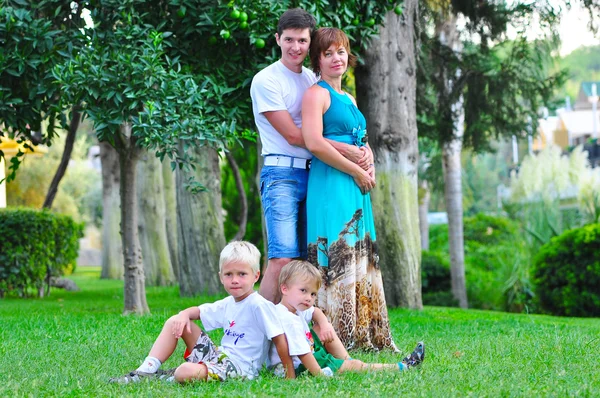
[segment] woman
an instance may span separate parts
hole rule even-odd
[[[391,334],[382,281],[376,250],[376,239],[369,191],[375,186],[375,174],[373,164],[367,165],[367,170],[346,159],[327,142],[326,138],[361,147],[367,145],[366,122],[353,97],[342,90],[342,78],[349,64],[353,66],[357,58],[350,53],[348,37],[338,28],[321,28],[316,31],[311,39],[310,56],[313,70],[321,79],[317,84],[308,89],[303,98],[302,111],[302,133],[306,146],[314,155],[309,175],[307,205],[308,260],[323,269],[324,283],[318,294],[318,306],[323,309],[346,348],[387,349],[396,350]]]

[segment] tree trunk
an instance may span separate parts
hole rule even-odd
[[[445,188],[445,198],[448,217],[448,238],[451,266],[451,283],[453,295],[461,308],[468,308],[466,288],[464,256],[463,219],[461,173],[461,162],[462,140],[464,129],[464,111],[462,94],[454,103],[450,103],[449,98],[455,97],[450,94],[456,89],[455,85],[460,75],[459,69],[454,76],[447,72],[445,65],[440,65],[440,75],[445,91],[442,95],[439,102],[450,109],[442,109],[441,113],[453,119],[450,128],[452,128],[451,139],[442,145],[442,158]],[[446,46],[455,51],[461,47],[456,25],[457,19],[455,15],[450,15],[443,21],[436,26],[436,32],[442,45]]]
[[[202,147],[195,150],[196,168],[194,172],[177,171],[177,208],[178,220],[180,272],[179,276],[180,292],[181,296],[192,296],[200,294],[215,294],[221,291],[218,274],[220,253],[225,245],[221,199],[219,159],[215,150],[208,147]],[[185,187],[191,175],[208,189],[207,191],[194,194],[189,192]]]
[[[64,176],[69,163],[81,117],[78,106],[74,106],[72,110],[71,118],[69,128],[65,142],[65,146],[63,152],[59,165],[50,185],[44,202],[42,208],[51,209],[54,200],[57,193],[58,187],[60,182]]]
[[[380,37],[373,40],[364,57],[365,65],[355,69],[358,105],[367,119],[367,127],[375,158],[377,185],[372,194],[373,207],[380,260],[387,305],[422,309],[420,260],[421,254],[418,213],[417,170],[418,152],[416,117],[415,30],[414,23],[418,0],[408,0],[404,2],[405,12],[399,17],[392,11],[387,13],[385,26],[381,30]]]
[[[264,214],[264,210],[262,206],[262,199],[261,201],[261,227],[263,240],[262,263],[261,271],[261,275],[264,275],[265,273],[268,262],[268,240],[266,227],[266,223]],[[264,161],[264,159],[261,154],[262,148],[262,144],[259,138],[257,141],[257,171],[256,178],[255,182],[257,187],[257,191],[261,196],[260,176]]]
[[[123,125],[121,135],[123,140],[129,141],[118,150],[121,179],[120,189],[121,205],[121,231],[125,272],[124,279],[124,314],[134,313],[139,314],[150,313],[146,299],[144,269],[138,230],[138,216],[136,180],[137,174],[137,164],[142,150],[135,145],[135,141],[131,134],[129,125]]]
[[[101,279],[123,279],[124,272],[122,243],[120,233],[120,222],[121,218],[120,209],[120,180],[119,157],[117,152],[108,142],[100,142],[100,155],[102,167],[103,203],[102,234],[102,264]]]
[[[173,272],[167,238],[162,165],[159,159],[152,153],[144,151],[140,157],[137,167],[137,204],[139,213],[138,230],[142,252],[145,278],[146,286],[167,286],[175,283],[175,277]]]
[[[443,167],[445,186],[445,198],[448,217],[448,238],[451,266],[451,278],[452,290],[454,297],[458,300],[460,308],[468,308],[468,304],[466,288],[464,257],[463,216],[462,199],[461,170],[461,134],[464,117],[458,117],[455,121],[455,133],[460,134],[456,139],[443,146]],[[459,112],[460,116],[465,113]]]
[[[235,182],[236,188],[237,188],[240,200],[240,221],[238,231],[232,240],[236,241],[243,240],[246,232],[247,223],[248,215],[248,207],[246,194],[242,178],[239,169],[238,165],[232,153],[230,152],[226,152],[226,157],[230,165]]]
[[[430,192],[427,181],[423,180],[420,184],[419,191],[419,222],[421,245],[421,250],[429,250],[429,233],[428,214],[430,199]]]
[[[162,167],[163,187],[165,207],[165,219],[167,239],[169,249],[169,253],[175,280],[178,280],[179,271],[178,252],[177,219],[177,212],[175,178],[175,173],[171,168],[169,161],[162,161]]]

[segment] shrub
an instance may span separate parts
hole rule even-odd
[[[529,255],[521,234],[519,224],[507,218],[490,216],[483,214],[464,218],[465,259],[465,273],[469,307],[482,309],[512,311],[518,312],[532,309],[532,301],[531,284],[529,280]],[[430,246],[433,252],[448,253],[448,225],[435,225],[430,231]],[[429,293],[424,286],[423,290],[424,304],[425,296]],[[429,296],[427,300],[439,300]],[[448,271],[448,283],[450,283],[450,272]],[[424,263],[429,260],[424,256]]]
[[[542,246],[534,261],[533,273],[540,305],[543,310],[555,315],[578,316],[600,316],[600,250],[600,224],[593,224],[570,230],[552,239],[546,245]]]
[[[42,297],[49,287],[50,277],[62,275],[66,271],[74,269],[79,247],[78,239],[83,235],[83,225],[74,222],[70,217],[45,211],[38,211],[30,209],[5,209],[0,212],[0,235],[1,239],[0,254],[0,298],[6,293],[15,292],[22,296],[28,296],[31,289],[38,289],[38,295]]]
[[[449,265],[449,260],[441,253],[423,251],[421,267],[422,271],[422,292],[423,304],[437,306],[458,306],[457,302],[454,298],[451,291],[451,283]]]
[[[464,233],[465,241],[470,242],[475,242],[486,245],[495,245],[510,241],[513,237],[519,233],[519,229],[518,224],[507,218],[497,217],[486,215],[481,213],[471,217],[465,218],[464,223]]]

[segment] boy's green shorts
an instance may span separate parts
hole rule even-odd
[[[337,372],[343,364],[344,360],[336,358],[332,355],[328,353],[316,334],[314,330],[311,329],[311,333],[314,340],[314,345],[315,350],[313,354],[315,358],[321,369],[329,367],[333,373]],[[308,369],[301,363],[296,370],[297,376]]]

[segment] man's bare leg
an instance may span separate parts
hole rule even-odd
[[[260,284],[259,293],[266,299],[276,304],[280,302],[281,298],[281,294],[279,284],[279,276],[282,268],[291,261],[291,258],[273,258],[268,260],[268,264]]]

